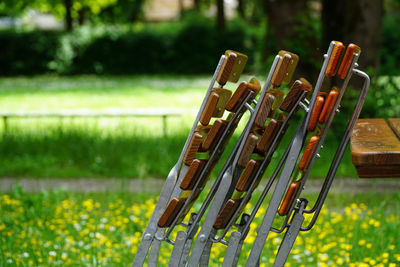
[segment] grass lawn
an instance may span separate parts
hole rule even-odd
[[[99,193],[81,194],[62,191],[45,192],[38,194],[26,194],[18,187],[9,194],[0,195],[0,266],[57,266],[83,265],[88,266],[127,266],[131,264],[141,238],[141,234],[147,223],[155,204],[155,196],[135,195],[124,193]],[[387,194],[329,195],[327,201],[315,227],[309,232],[301,233],[295,244],[286,266],[400,266],[400,237],[398,233],[400,218],[400,194]],[[270,234],[265,247],[261,261],[261,266],[269,265],[283,235]],[[251,227],[250,233],[245,241],[239,263],[242,267],[255,236],[255,227]],[[211,256],[212,266],[219,266],[226,249],[223,245],[214,245]],[[172,248],[166,244],[161,249],[160,264],[165,267]],[[261,210],[256,219],[259,225],[263,211]],[[312,200],[316,195],[310,195]],[[196,203],[195,208],[199,207]]]
[[[0,112],[37,111],[45,112],[60,111],[122,111],[152,109],[183,111],[183,118],[168,118],[168,138],[163,138],[160,118],[146,119],[140,118],[84,119],[9,119],[7,133],[0,125],[0,176],[29,177],[125,177],[133,178],[165,177],[177,159],[209,83],[210,76],[123,76],[81,76],[69,77],[49,76],[0,78]],[[343,123],[347,117],[340,112],[336,117],[338,124],[333,125],[333,130],[329,135],[321,153],[323,159],[316,162],[312,177],[323,177],[327,171],[330,161],[337,146],[338,139],[343,130]],[[338,171],[338,176],[355,177],[356,173],[351,163],[348,150]],[[288,136],[293,135],[297,125],[295,121],[288,131]],[[277,155],[282,155],[284,144],[278,151]],[[227,152],[234,146],[232,142],[228,147]],[[228,88],[235,89],[232,84]],[[233,140],[239,135],[235,134]]]

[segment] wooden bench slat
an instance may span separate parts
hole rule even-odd
[[[355,166],[360,177],[400,177],[400,141],[391,128],[384,119],[359,119],[354,127],[351,138],[351,149],[352,161]],[[400,120],[397,119],[393,120],[389,120],[392,126],[398,133],[400,128]]]

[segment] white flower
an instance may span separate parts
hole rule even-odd
[[[50,256],[54,256],[54,257],[58,254],[54,251],[50,251],[49,254]]]
[[[29,257],[29,253],[25,252],[23,253],[23,257],[28,258]]]

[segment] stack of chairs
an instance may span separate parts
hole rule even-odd
[[[275,57],[263,87],[256,78],[240,82],[234,92],[223,87],[228,83],[238,83],[248,57],[238,52],[228,50],[221,56],[199,111],[177,162],[169,173],[135,256],[133,266],[157,266],[161,243],[167,243],[173,247],[168,266],[208,266],[214,243],[220,243],[227,246],[221,266],[236,266],[240,256],[245,257],[247,267],[259,266],[263,248],[270,232],[282,233],[283,237],[277,255],[266,255],[274,258],[274,267],[284,265],[299,232],[310,230],[316,222],[350,138],[350,134],[361,111],[369,86],[369,76],[358,69],[357,61],[361,50],[356,44],[349,44],[346,48],[341,42],[332,41],[324,58],[318,79],[314,87],[304,78],[291,81],[300,58],[296,54],[281,50]],[[343,95],[353,74],[365,80],[354,108],[314,206],[307,208],[308,200],[301,196],[302,191],[336,113],[339,109]],[[247,120],[239,138],[233,148],[219,173],[215,173],[216,179],[209,179],[220,158],[231,138],[241,120]],[[257,227],[257,233],[248,256],[241,253],[243,243],[251,230],[250,225],[262,206],[267,207],[265,213],[261,214],[262,222]],[[328,92],[320,91],[325,78],[337,83]],[[270,162],[279,146],[285,151],[278,162]],[[245,209],[256,188],[262,193],[254,195],[254,207],[250,210]],[[292,137],[287,130],[289,123],[298,127]],[[306,213],[311,214],[311,219],[304,225]],[[271,169],[272,175],[264,178],[267,168]],[[272,226],[282,216],[280,227]],[[291,142],[280,142],[283,137]],[[243,116],[247,111],[250,116]],[[266,195],[271,196],[266,202]]]

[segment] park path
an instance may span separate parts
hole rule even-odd
[[[29,178],[18,178],[4,177],[0,179],[0,192],[9,192],[16,184],[20,184],[26,192],[39,192],[45,190],[53,190],[59,188],[63,188],[68,191],[77,192],[128,192],[137,193],[141,192],[150,193],[159,193],[165,180],[152,178],[144,179],[101,178],[81,178],[71,179],[49,178],[45,179]],[[335,178],[330,193],[348,193],[371,192],[377,192],[381,193],[388,192],[400,192],[400,179],[361,179]],[[319,192],[323,182],[321,179],[309,179],[306,184],[306,192]]]

